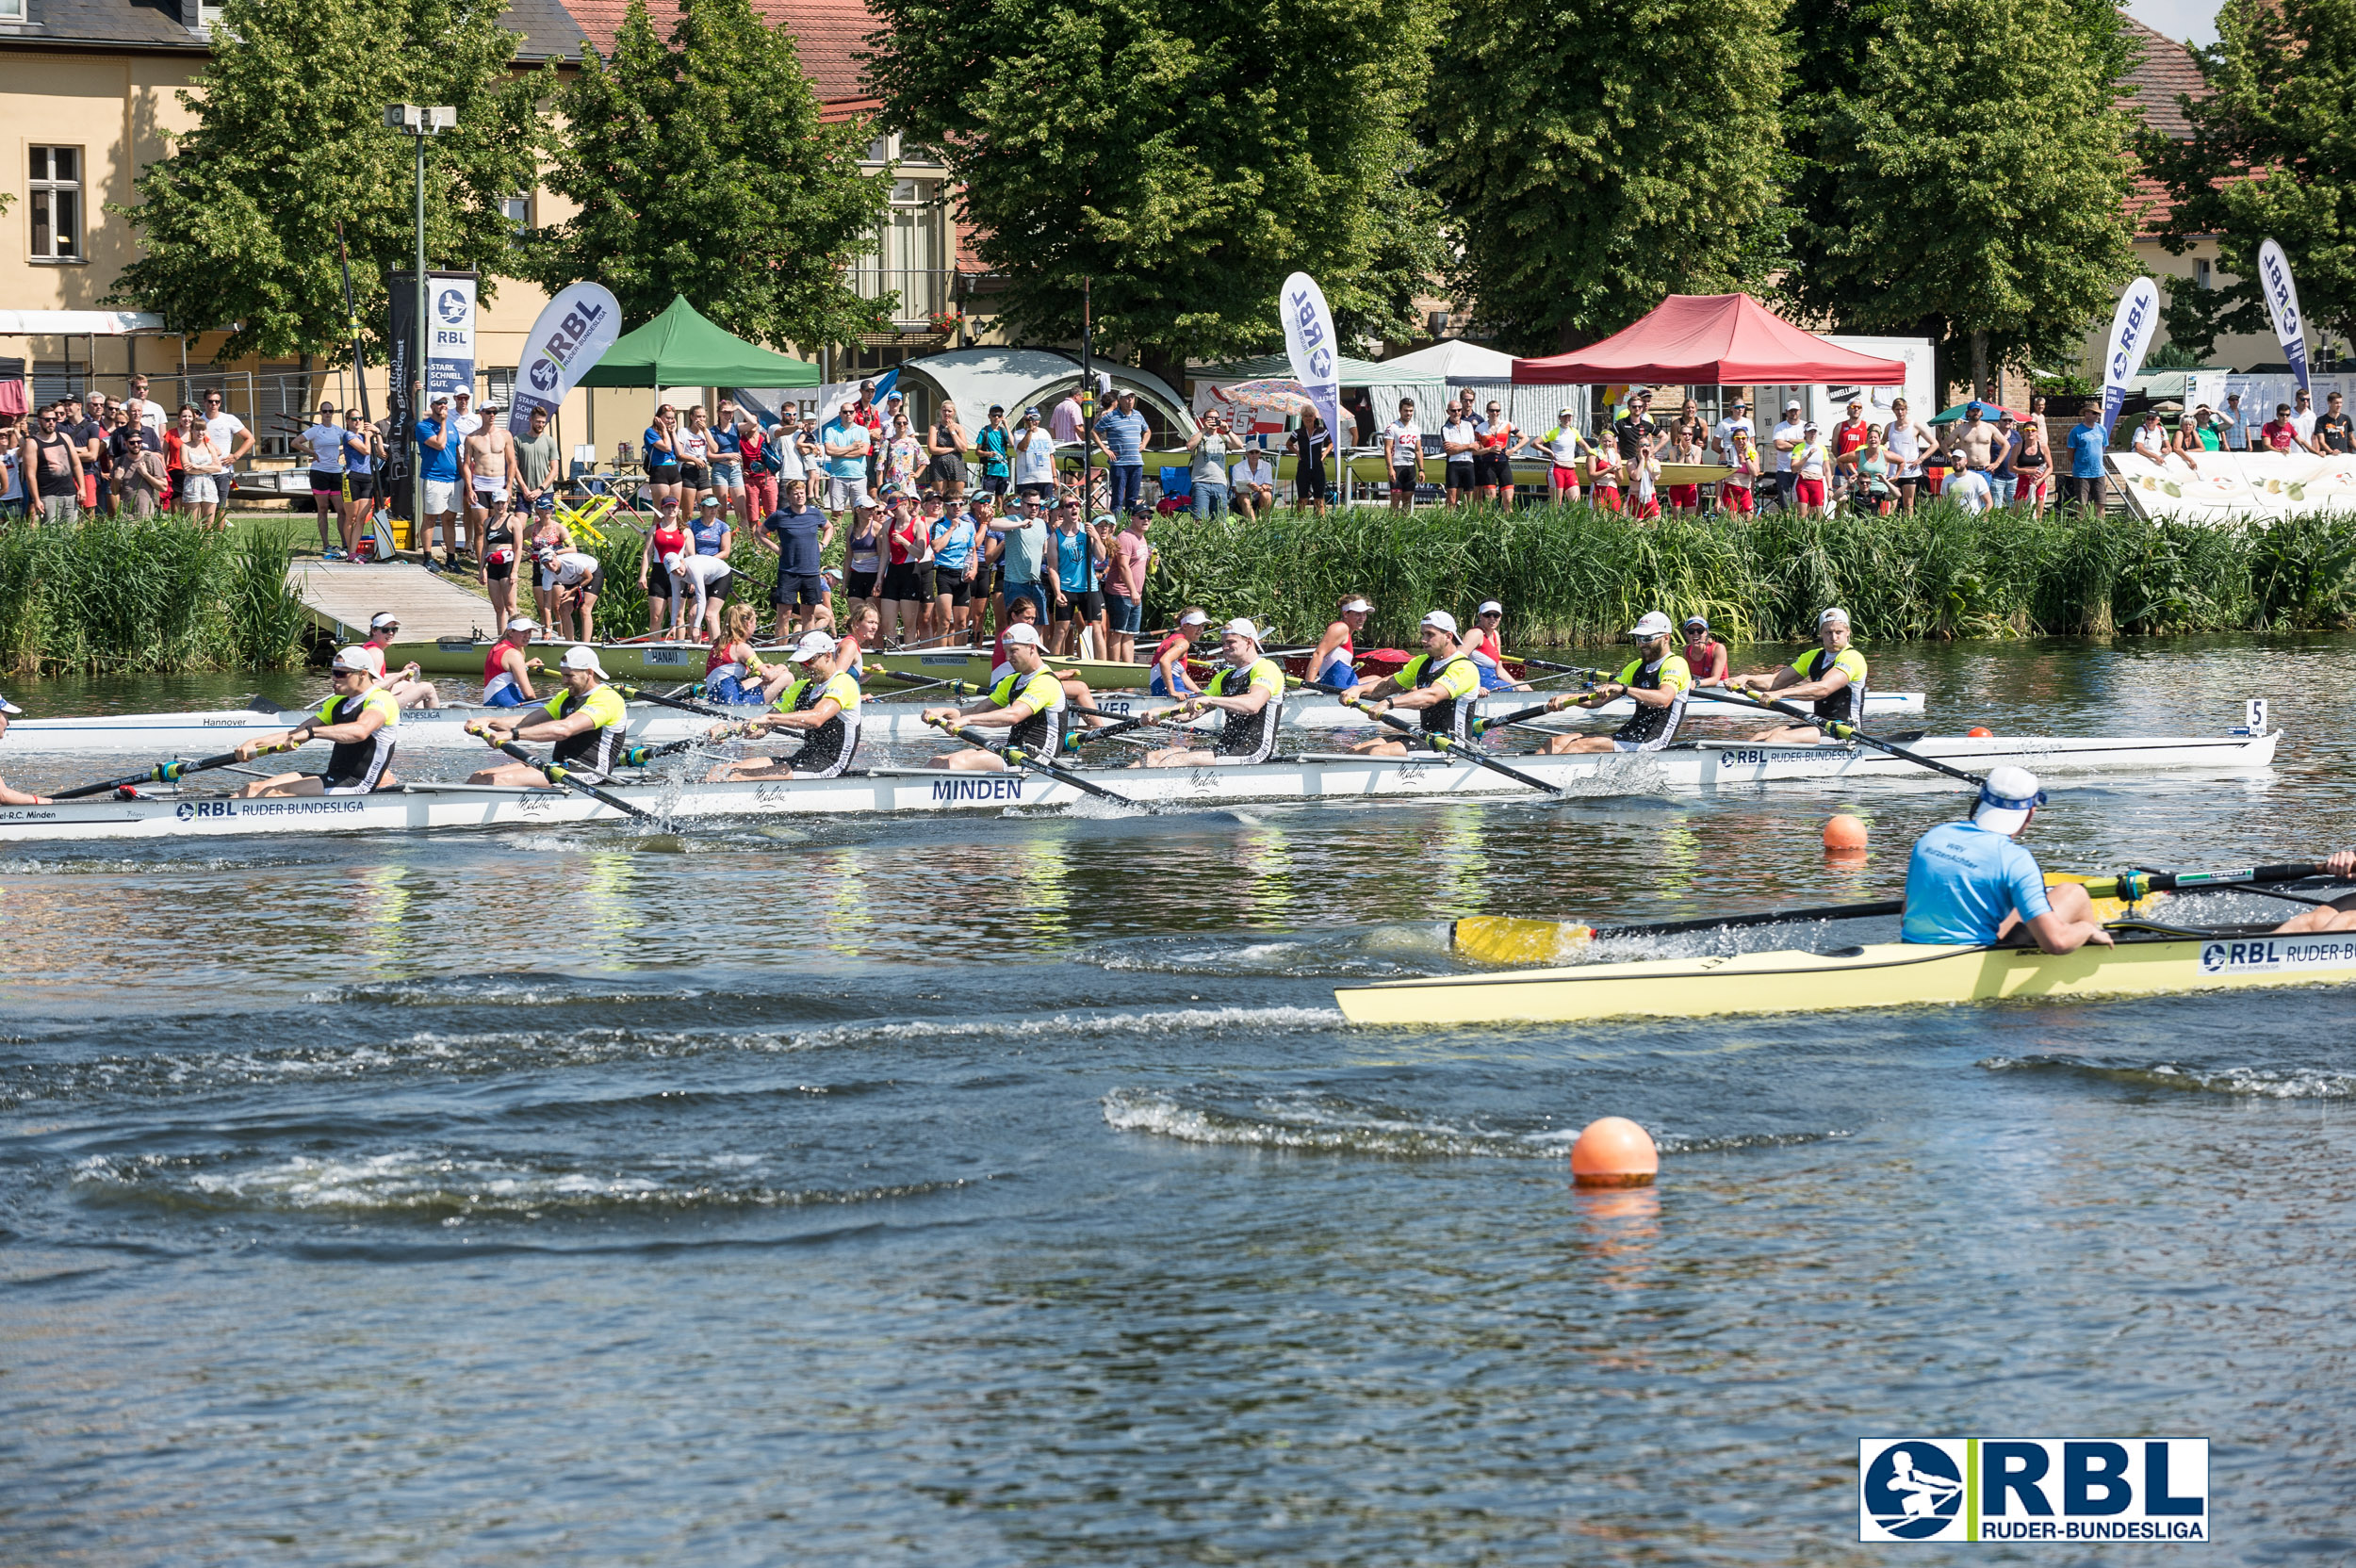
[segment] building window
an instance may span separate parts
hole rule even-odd
[[[496,403],[501,410],[512,410],[514,406],[517,374],[517,368],[486,368],[483,372],[485,402]]]
[[[0,0],[0,24],[21,24],[26,22],[26,0]]]
[[[209,31],[219,26],[223,7],[222,0],[199,0],[198,10],[198,25],[200,29]]]
[[[514,233],[521,237],[532,227],[532,198],[529,192],[510,194],[502,203],[502,213]]]
[[[2193,276],[2195,286],[2202,290],[2213,289],[2215,286],[2213,275],[2212,264],[2207,258],[2196,258],[2193,264]]]
[[[80,244],[82,153],[77,147],[35,146],[30,149],[29,201],[33,260],[40,261],[82,260]]]

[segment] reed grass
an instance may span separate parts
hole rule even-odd
[[[0,533],[0,667],[23,675],[155,672],[284,666],[297,659],[304,611],[284,580],[292,545],[286,531],[203,532],[174,521],[93,518],[71,525],[35,528],[20,523]]]
[[[1166,627],[1187,603],[1271,621],[1288,642],[1315,639],[1345,595],[1360,592],[1375,601],[1369,638],[1405,645],[1425,610],[1446,608],[1465,621],[1478,602],[1493,596],[1505,605],[1512,644],[1586,645],[1615,639],[1650,609],[1679,617],[1698,612],[1739,640],[1787,641],[1810,638],[1818,611],[1835,603],[1849,609],[1862,637],[1895,640],[2346,628],[2356,624],[2356,515],[2312,515],[2266,525],[2150,523],[2123,515],[1999,513],[1975,516],[1946,503],[1890,517],[1634,518],[1580,506],[1419,511],[1407,518],[1366,506],[1319,518],[1285,513],[1259,522],[1163,518],[1151,531],[1158,560],[1147,588],[1149,624]]]

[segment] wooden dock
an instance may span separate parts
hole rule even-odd
[[[288,567],[288,581],[318,625],[341,645],[363,641],[374,614],[389,611],[401,619],[402,641],[472,637],[486,643],[499,635],[487,599],[422,566],[406,564],[359,564],[299,561]]]

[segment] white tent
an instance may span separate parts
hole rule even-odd
[[[1460,339],[1449,339],[1427,349],[1383,361],[1383,368],[1403,376],[1438,376],[1452,392],[1470,387],[1485,399],[1493,397],[1504,406],[1506,417],[1521,431],[1537,434],[1555,426],[1561,409],[1567,403],[1583,429],[1591,392],[1584,386],[1513,385],[1513,356]]]

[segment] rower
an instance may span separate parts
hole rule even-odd
[[[1787,666],[1773,671],[1729,677],[1723,683],[1727,690],[1773,693],[1780,701],[1810,703],[1819,724],[1792,723],[1779,726],[1754,737],[1760,743],[1811,744],[1824,739],[1823,723],[1863,724],[1868,673],[1867,662],[1850,644],[1852,629],[1848,612],[1837,606],[1823,610],[1816,623],[1820,645]]]
[[[2024,923],[2037,948],[2050,955],[2070,954],[2088,942],[2111,946],[2114,939],[2096,917],[2088,893],[2078,883],[2061,882],[2049,887],[2034,855],[2013,841],[2029,825],[2046,796],[2033,773],[2004,764],[1989,770],[1968,820],[1936,826],[1917,840],[1908,864],[1902,940],[1912,943],[1987,946],[2002,941]]]
[[[1284,678],[1281,667],[1262,651],[1266,634],[1247,617],[1229,621],[1220,633],[1225,666],[1214,673],[1203,695],[1186,699],[1174,711],[1179,720],[1190,719],[1210,709],[1225,714],[1214,745],[1208,749],[1181,746],[1149,752],[1139,767],[1176,767],[1256,764],[1267,761],[1273,753],[1282,721]]]
[[[1034,626],[1019,622],[1008,627],[1003,640],[1009,672],[995,683],[980,704],[967,709],[938,707],[924,710],[924,721],[983,730],[1006,729],[1007,743],[1051,760],[1062,749],[1068,707],[1064,686],[1045,665],[1042,643]],[[1005,771],[1007,763],[996,752],[971,745],[935,760],[934,767],[971,771]]]
[[[1354,660],[1354,638],[1362,629],[1371,608],[1370,601],[1355,594],[1344,597],[1339,603],[1336,619],[1329,625],[1309,662],[1308,684],[1336,693],[1353,690],[1358,682]]]
[[[24,806],[51,804],[49,797],[14,790],[0,779],[0,805]],[[21,709],[4,697],[0,697],[0,737],[6,737],[8,717],[23,712]]]
[[[1091,689],[1075,667],[1055,668],[1051,669],[1064,689],[1068,712],[1091,728],[1102,728],[1114,722],[1098,708]],[[1007,600],[1007,628],[1027,624],[1038,629],[1040,612],[1036,603],[1023,595]],[[1011,672],[1012,666],[1007,659],[1003,629],[994,648],[988,684],[994,685]]]
[[[1343,699],[1346,704],[1366,705],[1364,710],[1376,717],[1394,709],[1420,712],[1422,732],[1466,743],[1481,683],[1477,664],[1460,647],[1457,624],[1449,612],[1434,609],[1418,623],[1424,652],[1408,660],[1394,676],[1363,682]],[[1358,743],[1352,750],[1365,755],[1398,756],[1408,754],[1407,741],[1378,739]]]
[[[541,660],[525,656],[539,624],[533,618],[518,614],[509,620],[500,639],[486,651],[483,669],[483,705],[501,708],[534,705],[541,701],[531,686],[530,673],[545,668]]]
[[[433,683],[422,678],[421,666],[413,661],[395,673],[388,670],[384,652],[397,638],[401,623],[389,612],[373,615],[367,639],[360,645],[372,660],[375,680],[401,708],[421,707],[437,710],[442,704],[440,694]]]
[[[801,671],[778,694],[770,712],[740,723],[716,727],[709,733],[712,739],[781,731],[796,732],[804,738],[800,749],[784,758],[751,757],[715,767],[708,776],[711,781],[837,777],[846,770],[859,743],[860,688],[843,667],[848,650],[825,631],[805,632],[788,657]]]
[[[619,761],[626,739],[629,713],[623,697],[608,684],[595,650],[585,645],[569,648],[559,664],[564,689],[539,708],[516,710],[515,716],[468,721],[466,731],[499,742],[553,743],[550,760],[582,773],[608,774]],[[522,762],[511,761],[483,769],[470,776],[468,783],[533,786],[549,783],[538,767]]]
[[[580,550],[559,550],[551,547],[540,548],[535,557],[544,580],[550,583],[551,617],[560,635],[569,626],[583,643],[594,641],[594,610],[604,590],[604,566],[597,556]]]
[[[1625,695],[1635,704],[1635,711],[1612,735],[1555,736],[1540,749],[1547,755],[1651,751],[1664,748],[1674,741],[1694,681],[1683,656],[1669,652],[1670,622],[1657,610],[1643,616],[1629,633],[1637,645],[1637,657],[1623,667],[1614,679],[1600,684],[1583,695],[1566,693],[1548,699],[1547,710],[1555,712],[1575,705],[1593,710]]]
[[[1681,654],[1697,687],[1724,685],[1729,670],[1729,651],[1726,645],[1710,635],[1709,621],[1704,615],[1694,614],[1686,618],[1682,626],[1684,644]]]
[[[1465,636],[1463,646],[1478,666],[1483,692],[1527,688],[1516,683],[1503,669],[1503,652],[1500,632],[1504,609],[1500,602],[1493,599],[1482,602],[1476,611],[1474,629]]]
[[[2356,894],[2349,894],[2305,911],[2275,927],[2276,933],[2292,934],[2319,932],[2356,931]],[[2345,880],[2356,878],[2356,852],[2343,851],[2331,856],[2324,864],[2332,876]]]
[[[313,713],[288,731],[249,739],[234,749],[240,762],[266,752],[291,750],[314,739],[331,742],[333,748],[322,774],[286,773],[250,782],[235,792],[237,798],[362,794],[399,784],[391,772],[401,710],[390,691],[377,685],[376,663],[364,645],[341,649],[330,666],[332,695]]]
[[[1202,606],[1186,606],[1182,612],[1175,630],[1162,640],[1152,659],[1153,673],[1149,681],[1149,694],[1168,697],[1186,697],[1201,694],[1186,668],[1186,662],[1211,617]]]

